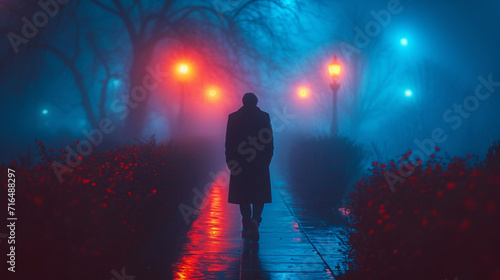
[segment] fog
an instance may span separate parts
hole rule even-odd
[[[330,132],[333,111],[337,110],[339,133],[355,140],[364,146],[370,159],[392,159],[410,149],[425,152],[429,138],[450,156],[472,154],[483,156],[490,144],[500,138],[499,97],[500,68],[499,3],[492,1],[338,1],[267,1],[246,9],[240,9],[245,1],[174,1],[173,6],[165,7],[157,1],[138,1],[140,5],[121,0],[124,11],[100,1],[75,1],[49,8],[46,23],[32,16],[44,8],[29,1],[1,1],[0,6],[0,29],[4,35],[0,45],[2,162],[6,164],[33,149],[34,138],[55,149],[62,149],[78,140],[84,140],[103,124],[115,127],[112,132],[103,134],[101,147],[110,147],[149,138],[153,133],[159,141],[200,138],[212,140],[222,151],[227,115],[240,107],[242,94],[252,91],[259,97],[259,108],[270,113],[279,152],[294,135],[322,136]],[[328,67],[335,55],[342,67],[337,106],[334,110]],[[25,27],[24,16],[29,22],[38,21],[38,26]]]

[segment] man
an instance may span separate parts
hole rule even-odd
[[[257,106],[258,98],[252,93],[246,93],[243,97],[243,106],[237,111],[229,115],[227,126],[225,148],[226,162],[231,172],[229,189],[228,202],[240,205],[240,209],[243,225],[242,238],[251,238],[254,242],[259,240],[259,233],[258,228],[262,219],[261,215],[264,207],[264,203],[271,203],[271,187],[269,167],[273,153],[274,148],[273,143],[273,136],[269,114],[260,110]]]

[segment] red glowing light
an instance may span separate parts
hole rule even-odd
[[[310,92],[309,88],[301,86],[300,88],[299,86],[297,93],[300,98],[304,99],[309,97],[310,93]]]
[[[220,95],[221,90],[217,87],[213,86],[211,86],[206,89],[206,98],[211,102],[218,101],[221,97],[221,93]]]
[[[189,66],[186,64],[180,64],[178,67],[178,69],[179,73],[183,74],[187,74],[189,71]]]
[[[192,79],[194,75],[195,70],[192,65],[192,64],[191,64],[184,61],[178,63],[173,66],[173,70],[176,75],[178,80],[181,81],[187,81]]]

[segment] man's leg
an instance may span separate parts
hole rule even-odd
[[[258,230],[261,220],[262,222],[262,217],[261,217],[264,205],[264,203],[259,203],[257,204],[253,204],[253,215],[251,220],[253,227],[252,231],[252,235],[251,237],[253,241],[258,241],[260,238],[259,230]]]
[[[249,204],[240,204],[240,210],[242,217],[243,226],[242,237],[245,238],[249,238],[252,236],[252,232],[251,213],[251,205]]]
[[[247,229],[250,224],[251,218],[251,208],[250,204],[240,204],[240,210],[242,217],[243,227]]]
[[[254,219],[260,224],[261,220],[262,222],[262,218],[261,216],[263,211],[264,205],[264,203],[263,203],[252,204],[253,208],[253,214],[252,219]]]

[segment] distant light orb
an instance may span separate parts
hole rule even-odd
[[[406,97],[411,97],[413,94],[412,90],[408,89],[404,91],[404,93]]]
[[[310,93],[309,89],[305,87],[299,87],[298,91],[298,95],[299,97],[304,99],[309,97],[309,93]]]
[[[114,79],[113,82],[113,86],[118,87],[121,83],[122,82],[118,79]]]
[[[181,74],[185,74],[188,73],[189,69],[188,65],[184,64],[180,64],[182,65],[179,65],[178,69]]]
[[[48,110],[47,109],[43,109],[42,112],[43,115],[47,115],[48,114]]]
[[[408,39],[403,37],[403,38],[400,39],[400,44],[405,47],[408,45]]]
[[[215,86],[210,86],[212,87],[208,87],[205,92],[206,97],[209,102],[216,102],[220,100],[221,98],[221,91],[219,87]]]
[[[209,96],[213,98],[214,97],[216,97],[217,93],[218,92],[214,89],[210,89],[208,95],[209,93]]]

